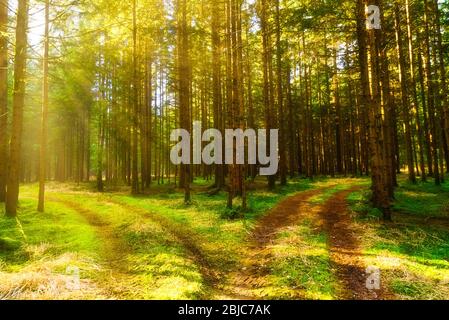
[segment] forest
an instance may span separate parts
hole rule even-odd
[[[447,300],[449,295],[449,0],[0,0],[0,300],[82,299],[181,300]],[[176,149],[176,131],[189,133],[188,148]],[[196,148],[209,152],[215,160],[203,162]],[[227,131],[247,133],[242,139],[229,139]],[[206,141],[197,128],[217,134]],[[250,132],[259,132],[257,149],[253,138]],[[188,161],[173,162],[175,154]],[[274,175],[267,167],[278,169]]]

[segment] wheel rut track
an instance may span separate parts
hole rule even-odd
[[[294,225],[307,215],[305,211],[316,205],[310,203],[310,199],[333,187],[329,187],[301,192],[284,200],[258,221],[254,229],[247,238],[247,249],[249,253],[241,263],[240,270],[234,270],[227,274],[222,270],[216,269],[200,245],[200,240],[196,234],[179,223],[174,222],[158,214],[152,213],[148,210],[137,206],[131,205],[119,200],[109,199],[101,201],[120,206],[125,209],[138,214],[156,223],[173,236],[186,250],[190,258],[194,261],[203,277],[206,289],[201,298],[208,299],[218,295],[229,299],[244,300],[260,299],[259,295],[254,294],[253,289],[263,289],[266,284],[263,278],[271,273],[267,265],[274,260],[270,247],[274,242],[280,230],[289,226]],[[323,204],[319,206],[318,217],[321,221],[322,230],[328,234],[328,248],[330,255],[331,265],[341,286],[339,294],[340,298],[348,300],[379,300],[388,298],[389,294],[383,290],[375,292],[369,291],[366,287],[367,276],[365,272],[366,267],[363,262],[360,244],[350,217],[347,198],[352,192],[358,191],[362,187],[356,186],[336,193]],[[76,203],[59,199],[54,200],[64,203],[81,214],[93,226],[97,228],[100,237],[112,243],[107,244],[109,253],[106,257],[111,267],[116,268],[121,273],[126,273],[126,267],[123,262],[126,255],[126,250],[123,243],[115,236],[111,225],[94,212]],[[303,293],[299,288],[291,299],[304,299]],[[224,276],[228,276],[227,286],[222,290]]]
[[[284,228],[295,224],[300,221],[304,212],[310,208],[309,200],[333,187],[331,186],[325,188],[315,189],[301,192],[286,199],[281,202],[267,214],[258,221],[254,229],[247,239],[249,254],[242,262],[241,270],[238,271],[231,275],[233,286],[233,292],[229,297],[237,299],[260,299],[260,296],[254,296],[253,290],[263,290],[263,287],[267,285],[264,278],[270,273],[269,264],[274,260],[272,254],[270,247],[274,242],[280,230]],[[296,299],[305,299],[302,290],[295,290],[294,296],[290,297]]]
[[[60,203],[75,211],[84,218],[85,218],[89,225],[93,226],[97,234],[101,240],[101,255],[108,272],[104,276],[104,281],[102,285],[108,292],[107,294],[117,298],[119,298],[126,294],[126,289],[120,289],[121,287],[117,285],[121,278],[125,283],[127,279],[132,276],[129,273],[130,268],[126,260],[127,253],[130,252],[131,248],[117,236],[112,225],[95,212],[82,206],[75,202],[65,199],[52,197],[47,200]]]
[[[138,214],[156,223],[175,238],[179,244],[181,244],[186,250],[189,256],[197,266],[205,282],[206,287],[206,291],[201,298],[206,299],[210,297],[210,292],[214,290],[219,283],[220,275],[220,271],[216,270],[203,251],[203,250],[198,244],[197,236],[182,225],[172,221],[160,215],[151,213],[150,211],[143,208],[131,205],[118,200],[108,199],[107,202],[121,206],[121,207]]]
[[[194,234],[186,230],[182,230],[183,225],[178,225],[159,215],[153,214],[142,208],[130,205],[117,200],[108,199],[102,201],[120,206],[125,209],[131,211],[149,219],[161,227],[172,236],[186,249],[188,255],[197,266],[205,282],[206,288],[206,292],[200,297],[206,299],[210,296],[210,292],[219,282],[219,272],[213,269],[206,256],[193,239],[196,238]],[[103,256],[111,271],[111,276],[114,277],[118,272],[117,276],[127,275],[129,269],[126,265],[126,252],[132,249],[117,237],[110,223],[109,223],[96,213],[72,201],[54,197],[49,199],[50,201],[59,202],[76,211],[87,220],[89,224],[96,228],[97,233],[102,240],[102,244],[106,247],[103,250]],[[110,291],[113,291],[111,287]]]
[[[361,245],[356,233],[362,230],[355,230],[349,213],[349,206],[347,202],[347,197],[352,193],[362,189],[359,185],[337,193],[327,201],[319,212],[322,222],[322,228],[328,235],[328,248],[330,255],[331,265],[340,284],[339,298],[347,300],[385,300],[390,295],[383,289],[376,291],[367,290],[366,281],[368,276],[365,271],[367,266],[364,263],[361,249]]]

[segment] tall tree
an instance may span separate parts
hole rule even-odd
[[[133,24],[132,28],[133,40],[133,45],[132,58],[133,64],[132,101],[133,105],[132,118],[132,156],[131,154],[132,160],[132,193],[135,194],[139,193],[138,149],[139,111],[139,90],[138,67],[137,36],[137,0],[133,0],[132,11],[132,17]]]
[[[27,50],[27,37],[28,15],[28,0],[19,0],[17,12],[16,35],[14,75],[13,111],[10,147],[8,176],[7,185],[6,210],[6,214],[13,217],[17,215],[17,208],[19,193],[20,167],[22,158],[21,157],[23,122],[23,112],[25,100],[26,74]]]
[[[419,108],[419,103],[417,89],[417,83],[415,71],[416,69],[416,60],[414,50],[412,30],[411,14],[410,1],[406,0],[405,9],[406,7],[407,32],[408,48],[409,62],[410,82],[410,86],[412,97],[412,109],[416,115],[416,122],[418,137],[419,157],[421,176],[421,181],[426,181],[426,170],[424,154],[424,135],[423,126],[421,120],[421,116]]]
[[[0,202],[4,202],[6,198],[7,165],[8,164],[7,155],[7,145],[8,141],[7,134],[7,120],[8,110],[7,106],[8,102],[8,39],[7,35],[8,11],[8,0],[0,0]]]
[[[277,98],[279,117],[279,135],[280,169],[280,181],[281,185],[287,185],[287,171],[286,138],[286,133],[287,131],[285,118],[286,116],[284,109],[285,109],[284,99],[283,84],[283,68],[282,64],[283,62],[282,55],[281,32],[282,34],[280,19],[280,0],[275,0],[275,14],[276,36],[276,57],[277,79]]]
[[[213,101],[213,109],[214,127],[222,132],[223,132],[222,123],[222,90],[221,83],[222,79],[221,70],[221,38],[220,34],[221,28],[220,13],[222,13],[222,5],[217,0],[212,0],[211,4],[212,12],[211,25],[212,35],[212,55]],[[220,164],[215,164],[215,187],[220,190],[224,184],[224,166]]]
[[[368,130],[371,174],[372,180],[373,202],[376,207],[382,210],[385,220],[391,220],[391,211],[388,191],[389,189],[385,167],[385,152],[382,128],[381,105],[381,97],[379,81],[380,81],[379,74],[380,67],[379,63],[379,41],[383,32],[379,29],[374,29],[366,30],[366,23],[367,17],[365,9],[367,3],[363,0],[358,0],[356,6],[357,14],[357,34],[359,58],[359,64],[361,76],[361,104],[368,114]],[[376,5],[381,8],[380,1],[376,1]]]
[[[260,12],[262,44],[263,82],[263,101],[265,116],[265,127],[267,131],[274,129],[274,121],[273,92],[272,59],[271,34],[269,24],[269,0],[261,0],[260,5]],[[268,177],[268,185],[269,189],[274,189],[276,178],[275,174]],[[270,138],[268,133],[267,136],[267,146],[270,146]]]
[[[191,125],[190,94],[190,69],[189,46],[188,17],[186,0],[177,0],[177,13],[178,17],[177,26],[177,39],[178,45],[177,49],[178,55],[178,79],[179,91],[178,95],[179,99],[179,111],[181,128],[190,132]],[[182,164],[181,167],[182,172],[181,175],[181,184],[184,188],[185,194],[185,203],[190,204],[191,200],[190,186],[191,182],[191,168],[190,164]]]
[[[44,212],[45,192],[46,169],[47,165],[47,147],[48,117],[49,91],[48,73],[49,69],[49,6],[50,8],[49,0],[45,0],[45,21],[44,42],[43,65],[43,83],[42,88],[43,88],[41,128],[40,146],[39,177],[39,186],[38,209],[39,212]]]
[[[441,180],[439,164],[439,152],[440,146],[438,132],[438,126],[436,118],[436,108],[435,99],[437,90],[436,85],[434,67],[432,64],[431,31],[431,19],[430,15],[431,9],[431,0],[424,0],[424,48],[425,48],[423,60],[424,60],[424,72],[426,81],[427,93],[427,99],[429,119],[429,130],[431,137],[431,143],[433,173],[436,185],[441,185]]]
[[[446,158],[448,162],[449,158],[448,152],[449,136],[449,91],[446,71],[445,58],[445,50],[443,46],[443,40],[441,28],[441,15],[438,0],[433,0],[433,6],[435,17],[436,48],[438,51],[438,66],[441,86],[440,95],[437,97],[441,105],[440,107],[442,111],[442,138],[444,139],[446,152]],[[448,169],[449,171],[449,163],[447,163]]]
[[[414,161],[412,139],[411,124],[410,113],[411,109],[409,87],[409,80],[407,66],[406,55],[404,49],[403,39],[404,39],[402,28],[401,14],[399,5],[396,1],[395,6],[395,24],[396,32],[397,52],[399,64],[398,63],[399,75],[399,79],[401,86],[402,108],[403,119],[405,131],[405,141],[406,155],[408,171],[409,181],[416,184],[416,178],[414,166]]]

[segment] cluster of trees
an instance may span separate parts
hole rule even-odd
[[[85,1],[18,0],[17,14],[8,20],[8,0],[0,0],[0,201],[6,200],[8,214],[15,215],[19,182],[40,180],[40,210],[43,210],[45,179],[82,182],[96,177],[98,191],[103,191],[105,185],[128,184],[134,193],[144,192],[153,183],[176,183],[185,190],[185,201],[190,203],[190,183],[195,176],[210,179],[217,191],[226,188],[229,194],[227,207],[233,207],[233,198],[241,196],[246,207],[246,180],[256,178],[257,165],[173,165],[170,161],[170,133],[175,127],[190,130],[194,120],[201,120],[203,128],[279,129],[279,174],[268,177],[268,187],[273,189],[278,181],[285,186],[288,177],[324,175],[371,175],[373,183],[373,204],[383,211],[386,219],[390,219],[390,202],[394,195],[397,173],[406,168],[411,182],[431,177],[440,185],[449,166],[449,106],[447,72],[449,64],[449,3],[436,0],[313,0],[177,0]],[[39,48],[27,46],[28,1],[41,8],[45,28]],[[380,10],[381,29],[367,28],[367,5],[376,5]],[[10,30],[15,30],[15,43],[11,41]]]

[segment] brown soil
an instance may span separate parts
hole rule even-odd
[[[262,299],[266,297],[265,288],[270,285],[267,277],[270,272],[268,268],[269,264],[273,259],[270,246],[274,241],[279,231],[286,227],[293,225],[299,221],[304,213],[308,211],[310,205],[308,201],[313,197],[320,194],[328,188],[313,190],[303,192],[288,198],[280,203],[259,221],[254,229],[248,237],[247,253],[240,266],[240,270],[230,275],[230,290],[232,294],[225,297],[233,299]],[[299,289],[291,299],[299,299],[303,298],[302,292]]]
[[[347,201],[347,197],[353,192],[359,189],[359,187],[355,187],[338,193],[328,200],[321,210],[320,213],[324,230],[328,234],[331,263],[340,284],[339,295],[341,299],[352,300],[381,300],[386,299],[386,295],[383,290],[375,291],[368,290],[366,286],[366,281],[368,276],[365,272],[367,267],[363,263],[360,244],[356,234],[361,230],[355,230],[350,217]]]

